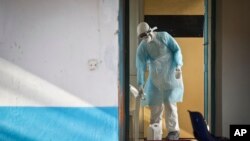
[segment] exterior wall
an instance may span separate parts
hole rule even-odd
[[[79,0],[72,1],[64,0],[44,0],[40,1],[30,0],[0,0],[0,140],[4,140],[8,141],[17,140],[34,141],[32,140],[46,141],[50,140],[57,141],[77,141],[81,140],[90,141],[118,141],[118,28],[118,19],[119,1],[113,0],[87,0],[83,1]],[[96,65],[95,69],[90,68],[90,65]]]

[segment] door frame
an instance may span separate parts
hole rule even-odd
[[[204,64],[204,78],[205,76],[204,83],[204,116],[208,123],[211,128],[211,132],[215,134],[215,126],[216,122],[215,115],[216,111],[215,106],[216,108],[215,101],[216,101],[215,96],[215,88],[216,84],[215,77],[215,60],[216,62],[215,53],[216,55],[215,48],[215,32],[216,28],[215,24],[216,20],[215,18],[216,8],[216,0],[204,0],[205,5],[204,22]],[[119,0],[119,93],[118,91],[119,97],[119,141],[128,141],[129,139],[129,82],[130,84],[129,77],[129,19],[129,0]]]

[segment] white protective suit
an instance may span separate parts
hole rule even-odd
[[[142,100],[143,105],[148,105],[151,110],[151,117],[150,124],[161,123],[162,115],[164,108],[166,111],[166,123],[169,133],[169,139],[177,139],[170,136],[178,136],[179,139],[179,122],[178,124],[177,102],[182,102],[183,98],[184,89],[183,82],[181,74],[181,68],[183,64],[181,51],[179,46],[172,36],[166,32],[155,32],[149,27],[147,23],[143,22],[138,25],[137,31],[139,37],[143,39],[139,45],[137,49],[136,57],[137,77],[137,83],[139,87],[139,95],[145,95],[145,100]],[[146,82],[144,87],[144,79],[147,66],[149,67],[149,75]],[[172,134],[176,132],[178,134]]]

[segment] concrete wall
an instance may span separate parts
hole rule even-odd
[[[118,136],[118,42],[118,0],[76,0],[72,1],[66,0],[44,0],[40,1],[32,0],[0,0],[0,140],[34,140],[45,141],[50,140],[57,141],[77,141],[81,140],[92,141],[102,140],[109,141],[118,141]],[[97,64],[95,69],[90,69],[91,64]]]
[[[216,124],[217,134],[229,137],[229,126],[232,124],[250,124],[250,114],[249,109],[250,105],[249,101],[250,97],[249,93],[250,75],[249,77],[250,68],[250,64],[249,60],[250,52],[249,42],[250,38],[250,31],[249,24],[250,26],[249,9],[250,1],[246,0],[237,1],[233,0],[221,0],[216,2],[217,5],[216,10],[216,62],[217,69],[216,94],[217,101],[216,105],[217,113]]]

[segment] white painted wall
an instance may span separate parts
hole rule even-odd
[[[8,105],[41,106],[118,106],[118,99],[117,95],[118,91],[118,0],[16,0],[0,0],[0,106]],[[99,64],[96,70],[90,71],[88,67],[88,59],[97,59]]]
[[[216,44],[217,52],[216,56],[217,64],[217,78],[216,87],[217,91],[216,96],[217,100],[216,107],[217,113],[216,118],[217,122],[216,126],[217,134],[223,134],[221,135],[229,137],[229,128],[231,124],[250,124],[250,111],[249,113],[250,101],[249,103],[250,95],[249,87],[250,81],[250,63],[249,59],[250,53],[249,43],[250,35],[250,31],[249,24],[250,26],[249,9],[250,1],[248,0],[234,1],[236,0],[224,0],[220,1],[216,1],[217,6],[216,13]]]

